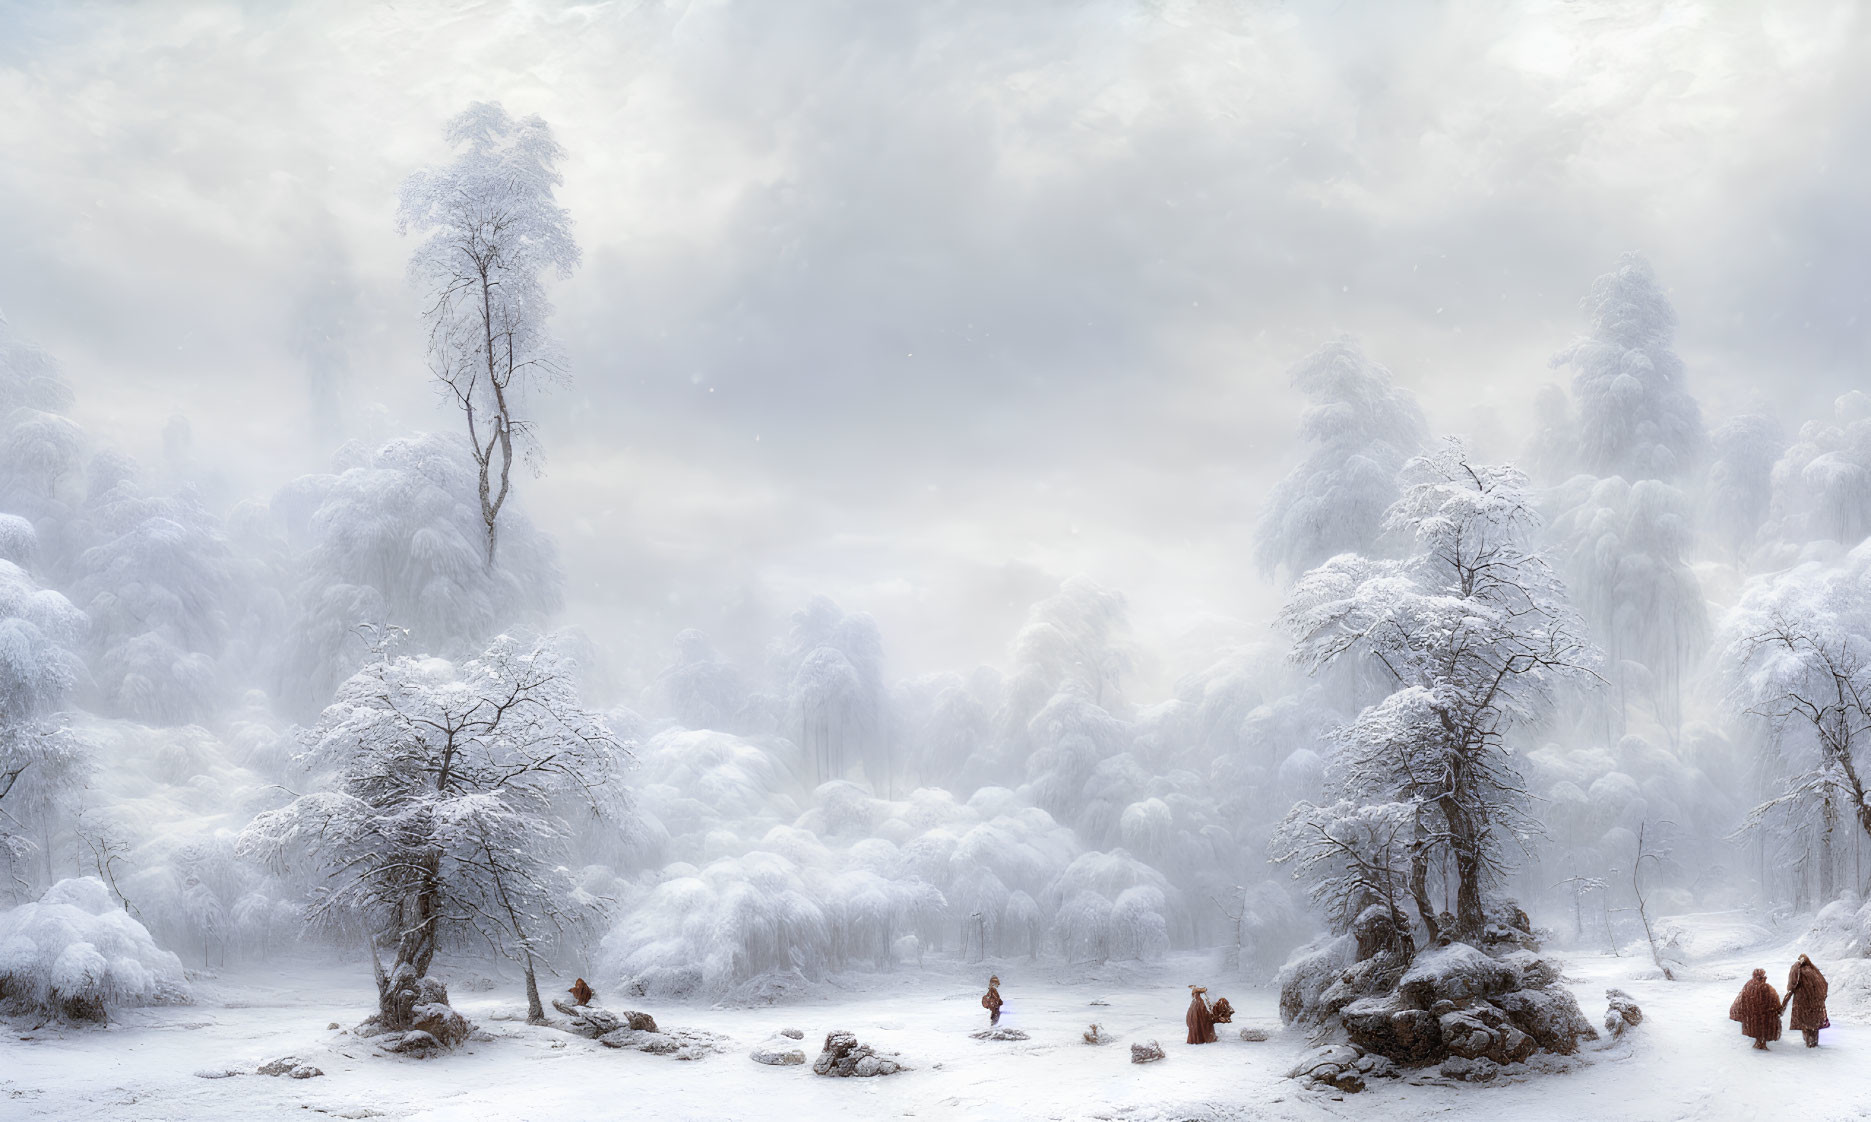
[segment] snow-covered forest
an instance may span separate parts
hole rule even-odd
[[[891,1043],[927,1114],[961,1109],[994,1080],[1050,1081],[1043,1047],[1006,1072],[909,1056],[921,1034],[978,1029],[978,989],[997,973],[1022,1039],[1123,1015],[1129,1040],[1179,1042],[1184,984],[1226,993],[1273,1042],[1124,1116],[1228,1117],[1273,1100],[1293,1118],[1370,1084],[1398,1117],[1507,1084],[1586,1080],[1583,1066],[1689,1062],[1664,1043],[1698,1018],[1719,1027],[1745,969],[1808,952],[1832,974],[1832,1020],[1845,1030],[1871,1014],[1871,410],[1857,195],[1820,176],[1763,230],[1725,217],[1723,192],[1759,173],[1705,117],[1725,105],[1765,136],[1820,105],[1862,121],[1862,12],[1526,12],[1463,31],[1425,9],[1389,47],[1357,20],[1190,4],[1085,6],[1041,20],[960,11],[861,29],[840,71],[811,38],[858,16],[829,4],[787,30],[744,8],[508,13],[504,30],[437,13],[238,14],[204,3],[160,50],[172,62],[220,41],[271,54],[327,26],[362,44],[392,25],[427,45],[366,48],[438,76],[384,120],[302,129],[271,179],[238,156],[240,128],[139,62],[147,14],[0,12],[0,84],[32,103],[0,185],[21,235],[0,290],[0,1005],[0,1089],[53,1117],[80,1108],[51,1072],[115,1034],[217,1025],[215,1010],[273,1007],[275,1052],[401,1117],[452,1117],[435,1087],[548,1078],[514,1059],[642,1026],[681,1059],[578,1052],[643,1074],[681,1117],[766,1117],[708,1097],[714,1067],[745,1097],[788,1074],[747,1064],[737,1019],[803,1025],[808,1060],[832,1008]],[[86,77],[110,60],[186,126],[89,214],[55,185],[110,149],[59,133],[50,103],[83,86],[96,135],[130,147],[171,130]],[[1510,175],[1448,158],[1440,143],[1575,177],[1496,210],[1441,201],[1430,235],[1400,216],[1436,177]],[[1382,73],[1435,123],[1411,154],[1326,119]],[[1435,78],[1386,52],[1477,37],[1498,49],[1484,78]],[[1246,62],[1286,43],[1278,104],[1221,113]],[[141,189],[159,231],[130,238],[90,298],[83,268]],[[965,111],[920,94],[970,88],[938,43],[979,36],[982,101]],[[227,72],[266,95],[328,81],[247,60]],[[882,1091],[852,1107],[789,1084],[786,1111],[901,1113]],[[1648,46],[1688,67],[1687,87],[1594,48]],[[1240,127],[1275,141],[1256,160],[1183,138]],[[253,1058],[231,1046],[183,1061],[204,1089]],[[1283,184],[1314,211],[1303,234],[1253,204]],[[1487,89],[1516,91],[1471,122],[1421,109]],[[1612,1016],[1596,1029],[1599,989],[1636,992],[1652,1020]],[[638,77],[577,61],[577,35],[614,47]],[[1654,135],[1709,178],[1628,157]],[[1458,976],[1496,996],[1446,1013],[1434,999]],[[226,1113],[226,1103],[141,1091],[152,1109]],[[933,1013],[878,1013],[907,994],[963,1000]],[[1126,77],[1087,87],[1083,59],[1104,51]],[[934,168],[980,143],[1007,166]],[[615,139],[582,98],[654,140]],[[1799,148],[1817,162],[1858,124]],[[1763,55],[1723,54],[1764,26]],[[1504,233],[1546,212],[1560,232]]]

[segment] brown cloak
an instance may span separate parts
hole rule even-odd
[[[991,985],[980,1001],[982,1006],[994,1014],[998,1014],[1003,1005],[1003,1000],[996,987]]]
[[[1186,1044],[1217,1042],[1217,1037],[1211,1012],[1201,992],[1194,992],[1186,1017],[1188,1032]]]
[[[1730,1019],[1741,1023],[1743,1035],[1765,1042],[1777,1041],[1781,1036],[1780,996],[1766,980],[1762,970],[1756,970],[1755,975],[1744,986],[1731,1007]]]
[[[1788,1027],[1796,1031],[1817,1030],[1830,1027],[1825,1004],[1829,986],[1824,976],[1810,960],[1803,956],[1790,971],[1786,994],[1792,1010]]]
[[[1212,1016],[1214,1024],[1228,1024],[1232,1021],[1233,1008],[1228,1000],[1224,997],[1216,1000],[1212,1008]]]

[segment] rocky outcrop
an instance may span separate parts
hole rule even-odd
[[[1494,952],[1456,941],[1424,951],[1405,966],[1383,939],[1361,939],[1376,948],[1372,957],[1349,964],[1314,996],[1282,994],[1282,1010],[1307,1010],[1314,1015],[1315,1040],[1323,1046],[1352,1049],[1356,1055],[1348,1066],[1342,1052],[1307,1054],[1312,1067],[1294,1078],[1340,1090],[1380,1072],[1441,1065],[1445,1076],[1473,1081],[1489,1081],[1502,1067],[1524,1063],[1539,1053],[1569,1056],[1598,1035],[1560,979],[1559,965],[1526,948],[1527,940],[1509,935],[1524,930],[1515,923],[1489,942]],[[1310,977],[1315,987],[1322,981],[1313,965],[1288,972],[1288,978]],[[1315,963],[1346,947],[1343,941],[1311,951]],[[1336,1063],[1337,1072],[1323,1070]]]
[[[975,1031],[969,1035],[974,1040],[1010,1041],[1022,1041],[1030,1039],[1029,1034],[1021,1030],[1003,1027],[994,1027]]]

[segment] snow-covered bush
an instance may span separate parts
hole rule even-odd
[[[0,1004],[13,1011],[55,1015],[77,1020],[103,1021],[108,1007],[180,1002],[188,999],[180,959],[157,946],[146,928],[120,906],[103,883],[94,876],[59,881],[38,900],[0,914]]]

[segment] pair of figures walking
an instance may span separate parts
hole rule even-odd
[[[1825,1005],[1828,987],[1825,977],[1807,955],[1801,954],[1791,969],[1784,998],[1767,981],[1765,970],[1757,968],[1731,1007],[1730,1019],[1740,1023],[1744,1035],[1753,1039],[1755,1050],[1767,1050],[1767,1044],[1781,1038],[1782,1015],[1790,1006],[1792,1013],[1790,1027],[1802,1032],[1807,1048],[1817,1047],[1819,1030],[1830,1027]]]

